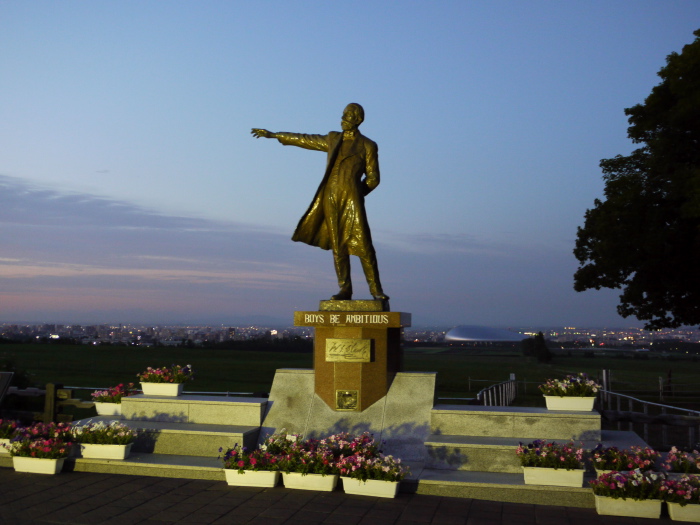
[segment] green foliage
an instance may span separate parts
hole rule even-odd
[[[32,382],[28,373],[17,365],[15,356],[3,355],[0,358],[0,371],[7,372],[13,372],[14,374],[11,381],[11,386],[15,386],[22,389],[26,388],[32,385]]]
[[[30,371],[34,385],[43,385],[48,382],[66,385],[99,387],[136,381],[138,373],[155,363],[192,363],[196,368],[198,377],[184,388],[193,391],[221,391],[268,392],[277,368],[311,368],[313,359],[311,353],[261,352],[256,351],[170,347],[103,346],[81,345],[15,344],[4,348],[16,356],[17,366]]]
[[[543,333],[540,331],[534,338],[534,354],[536,358],[539,363],[549,363],[552,359],[552,355],[547,346]]]
[[[629,119],[628,137],[643,146],[628,156],[619,156],[601,161],[605,190],[605,200],[594,200],[594,207],[586,211],[584,226],[579,228],[574,253],[580,264],[574,276],[574,288],[578,291],[603,288],[622,289],[618,311],[624,317],[633,316],[645,322],[648,329],[700,324],[700,274],[695,268],[700,256],[700,29],[694,42],[684,47],[681,54],[673,53],[667,57],[667,64],[657,73],[663,81],[654,88],[644,103],[624,110]]]
[[[94,388],[136,379],[136,373],[153,363],[191,362],[197,368],[197,378],[186,386],[186,391],[214,391],[269,392],[276,369],[285,368],[313,368],[312,355],[307,353],[257,352],[222,350],[117,346],[104,348],[85,345],[67,345],[17,344],[7,348],[17,357],[17,365],[30,371],[36,385],[43,385],[48,382],[74,386],[93,387],[89,390],[74,390],[74,396],[90,399]],[[603,368],[613,370],[613,390],[647,389],[658,392],[659,358],[653,352],[650,360],[638,361],[602,356],[590,359],[579,353],[571,357],[557,357],[554,363],[538,363],[515,352],[445,348],[431,348],[426,351],[413,349],[404,351],[404,371],[437,372],[436,395],[443,397],[472,397],[485,386],[507,379],[512,372],[519,381],[528,381],[528,386],[520,388],[518,397],[532,395],[534,403],[545,404],[536,386],[551,378],[584,372],[595,379]],[[673,367],[674,384],[695,384],[700,373],[700,364],[686,359]],[[3,408],[17,396],[11,396],[3,401]],[[35,410],[42,410],[43,402]],[[85,414],[80,417],[89,417],[94,414]],[[21,398],[28,400],[41,398]]]
[[[521,343],[521,347],[522,355],[526,357],[535,357],[539,363],[549,363],[552,359],[552,355],[546,343],[543,333],[539,332],[535,337],[524,339]]]

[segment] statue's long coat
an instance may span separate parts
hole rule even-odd
[[[369,226],[364,205],[364,196],[374,189],[381,182],[378,163],[378,149],[376,143],[356,131],[356,136],[352,142],[350,152],[344,156],[339,155],[343,132],[330,132],[326,135],[299,134],[282,132],[276,134],[276,138],[284,145],[292,145],[308,149],[324,151],[329,153],[324,177],[309,208],[299,222],[291,240],[302,242],[328,250],[332,249],[328,226],[329,221],[337,221],[338,229],[339,252],[364,257],[374,253]],[[323,201],[327,191],[327,183],[336,162],[339,163],[339,180],[351,181],[343,188],[344,200],[341,205],[343,212],[340,216],[330,217],[325,216]]]

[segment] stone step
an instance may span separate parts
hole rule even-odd
[[[422,469],[412,491],[419,494],[515,503],[522,503],[585,508],[595,508],[593,492],[588,486],[588,481],[594,478],[591,474],[584,477],[584,485],[580,488],[533,485],[524,485],[523,474],[508,473]]]
[[[527,440],[544,438],[555,440],[569,439],[584,440],[601,440],[601,415],[596,411],[587,412],[567,411],[552,411],[539,407],[497,407],[450,405],[436,405],[431,412],[431,435],[448,435],[510,437]]]
[[[139,431],[139,435],[132,448],[134,452],[150,453],[172,455],[187,455],[199,457],[217,457],[221,455],[220,449],[226,450],[236,445],[252,449],[256,447],[260,427],[243,425],[220,425],[176,423],[161,421],[149,421],[120,419],[119,422]],[[115,419],[108,416],[99,416],[92,418],[73,422],[77,425],[101,421],[108,422]]]
[[[261,426],[268,399],[262,398],[231,397],[196,395],[183,395],[175,397],[159,396],[148,396],[142,394],[122,398],[122,418],[129,420],[140,420],[199,424]]]
[[[68,458],[65,463],[63,471],[74,471],[161,477],[225,481],[221,460],[216,457],[197,457],[186,455],[154,454],[139,452],[133,452],[133,447],[131,455],[126,460],[108,460],[98,459]]]
[[[523,474],[428,469],[412,464],[412,477],[401,482],[399,491],[419,494],[498,501],[586,508],[594,508],[594,498],[590,488],[550,487],[546,486],[524,485]],[[106,460],[75,458],[68,458],[65,463],[63,473],[73,471],[175,478],[211,480],[225,482],[221,460],[213,458],[140,453],[133,453],[125,460]],[[0,458],[0,467],[12,468],[12,459],[8,458]],[[592,476],[586,476],[583,481],[586,486]]]
[[[498,437],[480,436],[431,435],[426,442],[426,468],[437,469],[509,473],[521,473],[521,464],[514,451],[520,442],[527,443],[533,440],[528,438],[523,439]],[[645,442],[634,432],[620,431],[602,431],[601,440],[592,440],[577,441],[586,449],[591,449],[601,442],[607,447],[613,446],[623,449],[632,446],[646,446]],[[556,440],[561,443],[567,440]]]
[[[138,453],[133,453],[125,460],[112,460],[73,458],[67,458],[64,464],[63,472],[86,472],[161,477],[210,480],[226,482],[221,459],[184,456]],[[401,482],[399,489],[402,492],[415,492],[418,481],[417,479],[408,479]],[[341,479],[336,490],[342,490],[342,481]],[[282,489],[282,484],[277,487]]]

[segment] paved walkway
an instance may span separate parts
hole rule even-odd
[[[87,524],[196,524],[313,525],[317,524],[362,525],[424,524],[449,525],[638,525],[671,521],[667,518],[652,520],[600,516],[592,509],[504,503],[433,496],[399,494],[396,500],[346,495],[340,491],[331,493],[309,492],[282,488],[262,489],[231,487],[222,482],[75,472],[58,474],[54,476],[16,473],[10,468],[0,468],[0,523],[4,525]]]

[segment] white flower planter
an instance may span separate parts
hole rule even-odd
[[[597,513],[603,515],[622,516],[646,518],[659,519],[661,514],[662,500],[649,500],[617,499],[609,497],[595,495],[595,502]]]
[[[608,474],[616,471],[612,470],[607,470],[594,468],[596,475],[596,477],[599,477],[604,474]],[[618,471],[616,472],[621,472],[619,471]]]
[[[131,450],[132,444],[125,445],[115,444],[93,444],[81,443],[80,445],[81,457],[88,459],[101,459],[124,460],[129,456]]]
[[[667,503],[670,517],[675,521],[680,521],[700,523],[700,505],[696,504],[689,504],[685,506],[682,506],[678,503],[671,503]]]
[[[11,439],[7,438],[0,438],[0,455],[9,455],[9,450],[2,445],[9,445]]]
[[[293,472],[291,473],[282,473],[284,486],[291,489],[311,490],[322,491],[333,491],[337,483],[339,476],[335,475],[308,474],[304,475],[300,473]]]
[[[255,471],[249,470],[239,474],[238,470],[230,469],[223,469],[228,485],[237,486],[262,487],[269,488],[275,487],[278,483],[280,473],[276,471]]]
[[[363,481],[347,477],[342,477],[343,485],[343,490],[348,494],[388,498],[395,498],[399,487],[399,482],[395,481],[371,480]]]
[[[184,387],[184,383],[155,383],[141,382],[141,387],[144,395],[155,396],[166,396],[175,397],[181,395]]]
[[[15,471],[19,472],[43,474],[56,474],[62,471],[65,458],[53,459],[40,458],[17,456],[13,456],[13,464]]]
[[[548,410],[558,410],[581,411],[592,411],[596,396],[588,397],[549,396],[545,395],[546,406]]]
[[[680,480],[683,476],[687,475],[686,474],[678,472],[666,472],[666,478],[670,480]],[[696,474],[690,474],[693,475],[698,475]]]
[[[111,416],[121,416],[122,412],[121,405],[120,403],[98,402],[94,402],[95,407],[98,415]]]
[[[584,469],[578,469],[571,470],[561,469],[545,468],[535,467],[522,467],[525,484],[532,485],[562,486],[569,487],[582,487],[583,483]]]

